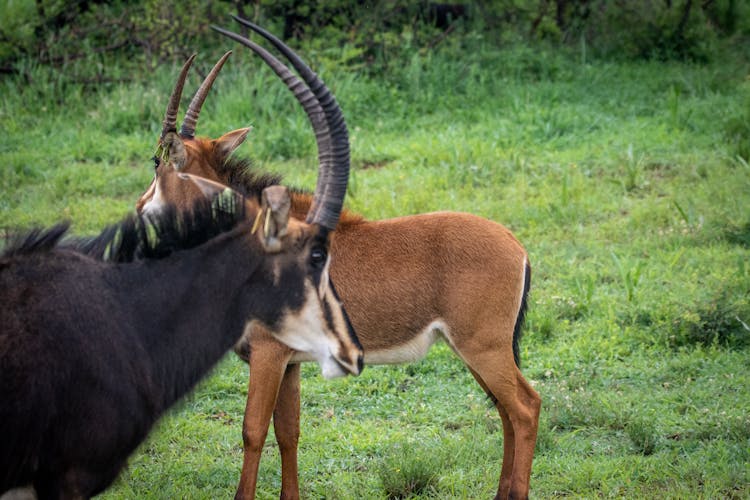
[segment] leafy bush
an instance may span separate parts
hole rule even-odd
[[[57,66],[68,65],[73,61],[82,61],[76,77],[81,80],[95,79],[99,83],[114,77],[106,71],[106,63],[111,60],[113,55],[126,56],[137,66],[145,61],[149,67],[154,68],[177,55],[181,59],[205,45],[210,23],[226,19],[226,13],[231,11],[229,2],[201,2],[197,0],[186,0],[178,4],[159,2],[154,0],[105,2],[80,0],[72,2],[64,2],[57,0],[42,0],[35,2],[5,2],[13,12],[0,18],[0,65],[8,73],[23,59],[35,59],[42,63]]]
[[[625,2],[613,2],[606,0],[555,0],[555,9],[550,8],[550,2],[539,2],[532,17],[532,30],[537,36],[565,41],[571,44],[579,43],[584,56],[587,50],[595,54],[618,57],[641,59],[673,59],[708,60],[711,56],[717,39],[734,35],[743,36],[750,34],[750,7],[746,3],[729,0],[697,3],[690,0],[675,1],[645,0],[636,0]],[[533,2],[522,2],[528,12]]]
[[[658,308],[637,308],[631,312],[631,321],[644,329],[644,342],[648,336],[653,342],[676,348],[699,346],[707,347],[714,345],[736,349],[741,349],[750,344],[750,327],[748,323],[750,312],[747,292],[726,288],[706,297],[697,298],[688,303],[676,303]]]
[[[467,41],[500,47],[519,40],[542,39],[580,49],[584,61],[587,53],[628,58],[683,58],[705,61],[713,56],[717,39],[750,36],[750,5],[730,0],[708,2],[640,0],[613,3],[605,0],[504,0],[446,3],[424,1],[314,2],[303,0],[261,0],[252,4],[242,2],[185,0],[179,4],[152,0],[87,1],[40,0],[35,2],[6,2],[0,24],[0,72],[19,72],[18,64],[27,58],[58,67],[80,60],[73,78],[100,83],[119,78],[108,70],[113,56],[125,56],[136,64],[146,63],[153,70],[166,61],[183,60],[189,53],[204,48],[218,48],[221,38],[210,31],[209,24],[227,24],[229,12],[253,19],[288,40],[303,41],[319,60],[378,73],[391,69],[410,56],[423,56],[444,46],[447,39],[462,45]],[[540,78],[556,68],[530,54],[527,71],[540,72]],[[247,29],[237,26],[237,31],[247,33]]]
[[[725,293],[714,299],[699,305],[692,310],[685,311],[679,316],[673,319],[672,329],[673,341],[676,345],[709,345],[716,343],[723,345],[737,347],[747,345],[750,338],[750,331],[742,318],[747,318],[750,310],[741,307],[742,302],[747,303],[747,297],[741,297],[737,300],[730,299]]]

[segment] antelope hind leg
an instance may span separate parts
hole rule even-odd
[[[504,444],[504,462],[497,498],[511,498],[515,499],[528,498],[530,476],[536,438],[541,401],[539,396],[523,377],[520,371],[516,366],[510,349],[493,349],[463,350],[459,348],[462,356],[483,383],[497,402],[496,405],[503,419],[504,437],[513,442]],[[513,460],[507,460],[512,451]],[[509,487],[507,481],[510,473]],[[512,471],[507,470],[512,466]]]
[[[473,369],[469,369],[475,379],[485,392],[492,400],[501,417],[503,428],[503,458],[498,490],[496,497],[498,499],[508,498],[510,490],[513,467],[515,447],[515,438],[511,421],[502,406],[499,405],[495,397],[482,379]]]

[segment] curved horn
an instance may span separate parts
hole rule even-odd
[[[324,111],[330,132],[332,166],[325,181],[325,190],[321,196],[320,217],[325,220],[332,219],[335,227],[342,207],[348,181],[350,154],[348,132],[343,114],[335,98],[325,84],[302,60],[295,52],[274,35],[254,23],[233,15],[234,19],[241,24],[252,29],[265,38],[285,56],[299,73],[317,99]]]
[[[165,137],[168,132],[176,132],[176,119],[180,101],[184,85],[188,71],[197,54],[192,54],[184,64],[179,75],[168,104],[165,114],[160,140],[161,142]]]
[[[319,154],[325,160],[321,162],[317,189],[316,193],[319,198],[319,205],[308,213],[308,222],[316,222],[331,229],[335,228],[343,204],[349,172],[349,146],[348,135],[343,114],[331,92],[317,75],[287,46],[276,37],[249,21],[233,16],[235,20],[259,33],[273,44],[277,49],[283,53],[299,73],[313,95],[324,115],[328,130],[329,144],[318,142]],[[218,31],[255,50],[251,45],[246,44],[235,35],[223,30]],[[288,81],[289,90],[295,91]]]
[[[180,135],[185,138],[192,139],[195,134],[195,129],[200,112],[207,95],[211,88],[218,74],[226,61],[232,52],[228,50],[214,66],[197,91],[194,96],[185,115],[180,131]]]
[[[265,49],[248,39],[239,35],[215,26],[210,26],[216,31],[248,47],[264,60],[284,82],[304,109],[310,121],[314,131],[318,148],[319,172],[316,188],[312,204],[308,212],[308,223],[319,210],[321,197],[325,191],[326,179],[333,161],[331,147],[330,133],[325,114],[317,99],[307,86],[287,67]]]

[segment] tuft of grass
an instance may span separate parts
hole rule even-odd
[[[625,175],[623,181],[623,187],[627,192],[631,192],[641,186],[641,179],[645,161],[643,155],[636,156],[633,150],[632,144],[629,144],[626,152],[625,171]]]
[[[693,308],[685,311],[673,320],[672,328],[673,342],[677,345],[690,345],[697,344],[706,346],[716,343],[727,347],[738,348],[750,345],[750,328],[744,318],[750,316],[749,298],[747,293],[737,298],[730,298],[725,290],[719,295],[697,305]]]
[[[633,445],[638,452],[645,456],[653,455],[657,451],[661,438],[655,425],[654,419],[638,415],[630,418],[625,427],[626,432]]]
[[[385,497],[389,499],[404,499],[424,495],[435,495],[440,471],[445,470],[445,459],[442,446],[422,442],[418,443],[408,441],[398,446],[378,464],[377,473],[380,480]]]
[[[618,257],[616,253],[612,252],[611,256],[619,275],[623,289],[624,289],[627,302],[632,303],[635,298],[636,291],[640,282],[645,264],[643,260],[637,259],[631,262],[624,261],[621,257]]]

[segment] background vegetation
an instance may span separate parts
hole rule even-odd
[[[545,399],[531,487],[534,497],[743,498],[750,496],[750,356],[750,78],[747,3],[730,1],[686,2],[507,1],[479,3],[441,19],[430,4],[381,2],[365,5],[334,2],[316,9],[303,2],[212,3],[96,2],[6,2],[0,19],[1,61],[6,73],[0,82],[0,231],[70,218],[78,234],[95,233],[130,210],[152,177],[150,160],[172,83],[185,54],[200,51],[190,89],[226,48],[237,49],[207,102],[197,131],[210,137],[251,123],[255,129],[238,154],[254,157],[256,168],[283,172],[291,185],[314,186],[314,143],[308,123],[288,91],[248,52],[208,31],[208,22],[231,25],[224,12],[241,10],[290,40],[331,85],[344,109],[351,133],[353,165],[348,207],[374,219],[441,209],[469,211],[508,225],[528,247],[534,268],[531,307],[522,348],[523,370]],[[303,415],[299,462],[305,498],[489,498],[494,494],[502,456],[500,420],[459,360],[442,344],[419,364],[367,368],[361,377],[324,382],[313,364],[303,367]],[[238,481],[247,367],[230,355],[196,393],[164,420],[105,498],[230,498]],[[278,497],[280,460],[271,435],[260,471],[260,498]]]

